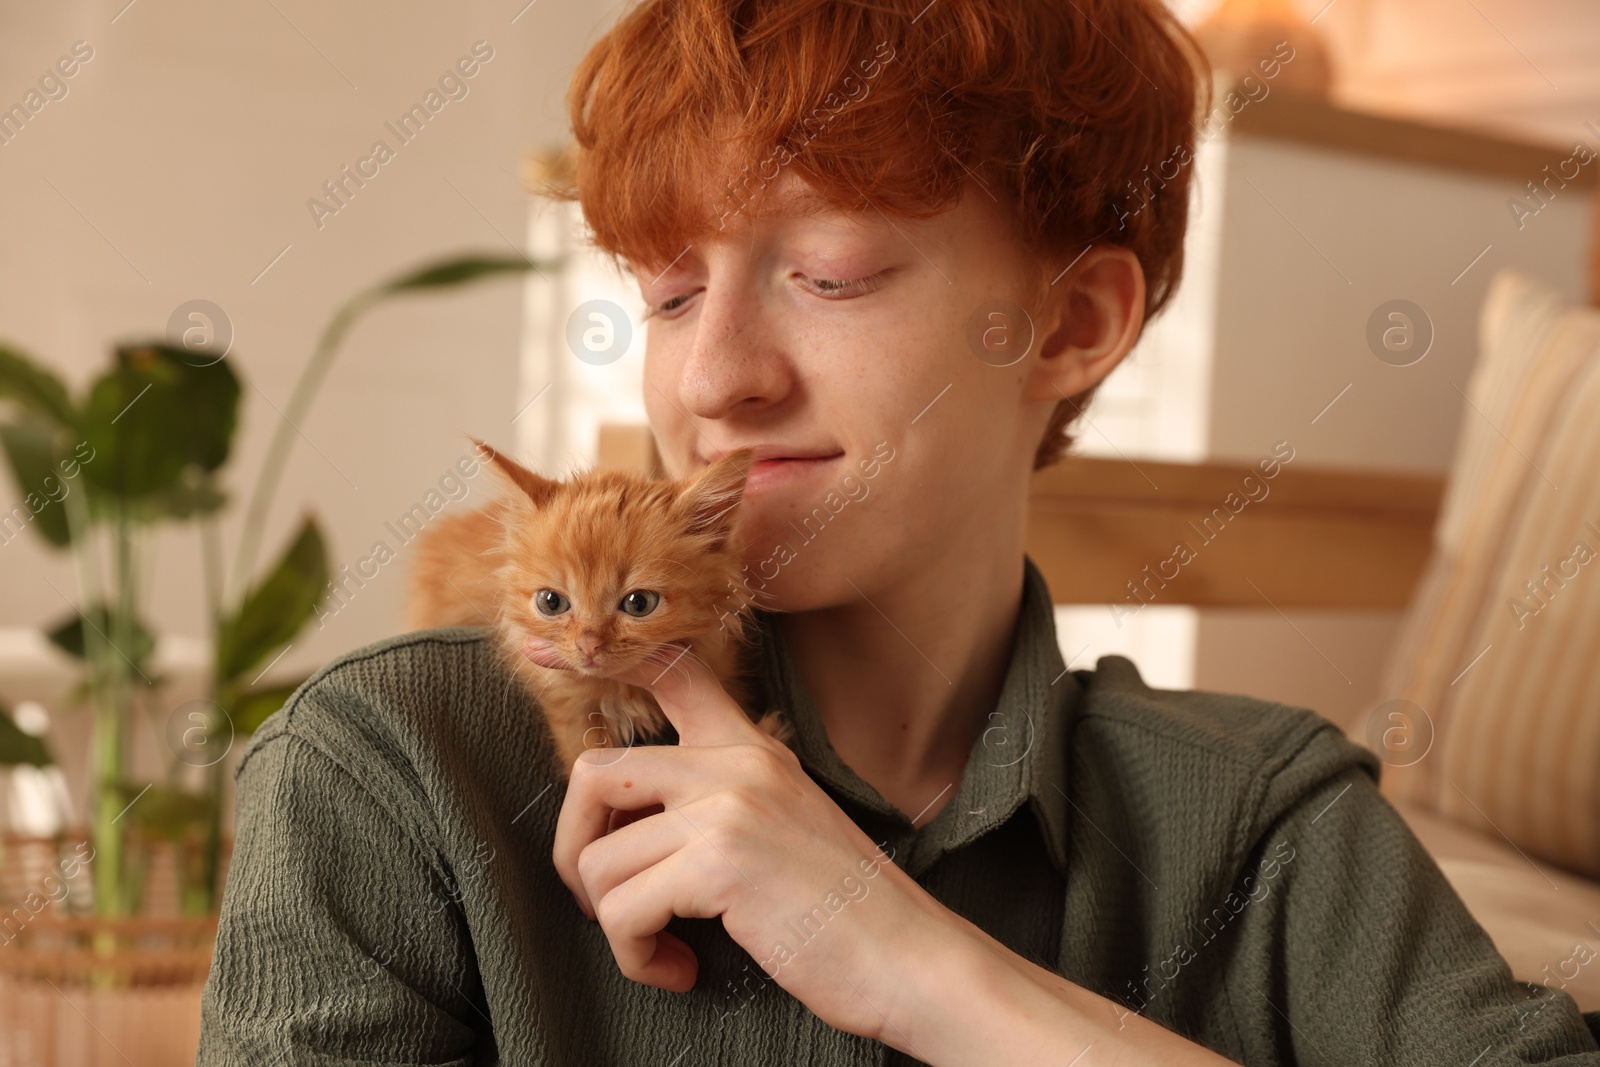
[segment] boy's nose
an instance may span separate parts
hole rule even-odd
[[[793,384],[790,365],[761,316],[768,314],[754,286],[719,286],[714,280],[700,296],[694,335],[689,352],[681,368],[678,386],[679,399],[688,414],[701,419],[721,419],[738,409],[753,409],[774,405],[787,396]]]

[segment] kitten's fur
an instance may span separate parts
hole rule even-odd
[[[689,644],[690,654],[705,662],[736,702],[750,711],[751,690],[741,666],[750,620],[729,593],[739,587],[742,565],[736,519],[751,459],[748,448],[729,454],[691,480],[674,482],[614,471],[589,472],[563,481],[548,480],[477,441],[507,492],[482,508],[441,517],[425,527],[416,545],[406,623],[412,629],[454,625],[492,625],[506,659],[534,696],[549,724],[566,774],[584,747],[624,747],[656,739],[671,727],[649,691],[611,678],[642,662],[665,670],[680,652],[666,643]],[[546,640],[574,670],[551,669],[532,662],[524,652],[530,640]],[[659,604],[642,617],[622,611],[623,598],[639,589],[660,594]],[[783,715],[772,711],[757,722],[764,731],[787,743],[792,730]],[[570,605],[551,617],[534,604],[540,590],[554,590]],[[580,640],[594,653],[592,667]]]

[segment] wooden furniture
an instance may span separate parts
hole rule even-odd
[[[1142,601],[1210,607],[1289,608],[1404,608],[1427,559],[1444,482],[1440,476],[1285,466],[1270,480],[1253,467],[1223,463],[1186,464],[1071,457],[1034,475],[1027,548],[1060,604],[1108,603],[1133,611]],[[1259,499],[1252,499],[1240,486],[1247,477]]]
[[[1570,154],[1570,146],[1543,145],[1509,139],[1501,135],[1346,109],[1318,96],[1279,89],[1270,107],[1244,108],[1233,122],[1233,132],[1240,136],[1288,141],[1308,146],[1468,174],[1511,179],[1519,183],[1544,177],[1542,168]],[[1575,175],[1564,179],[1558,192],[1570,187],[1582,194],[1592,193],[1600,183],[1591,167],[1574,167]]]

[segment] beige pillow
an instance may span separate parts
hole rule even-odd
[[[1492,279],[1480,321],[1480,359],[1468,386],[1457,452],[1436,533],[1434,554],[1408,613],[1386,674],[1385,695],[1418,705],[1415,741],[1432,732],[1427,755],[1387,756],[1382,789],[1393,799],[1418,804],[1498,837],[1533,856],[1600,879],[1600,311],[1571,307],[1541,283],[1509,270]]]

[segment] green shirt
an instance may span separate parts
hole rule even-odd
[[[1108,655],[1092,670],[1067,671],[1057,648],[1049,589],[1028,560],[1022,608],[999,703],[943,810],[919,830],[838,758],[770,616],[760,617],[761,673],[772,701],[793,716],[802,765],[857,823],[930,893],[1016,951],[1243,1064],[1380,1065],[1600,1064],[1600,1011],[1581,1015],[1567,993],[1518,982],[1399,815],[1377,791],[1378,760],[1314,712],[1241,697],[1148,689],[1128,660]],[[915,1063],[883,1045],[830,1028],[763,974],[716,920],[672,920],[701,961],[696,988],[677,995],[622,978],[599,926],[585,920],[551,864],[553,836],[564,788],[532,700],[503,666],[487,629],[451,628],[401,635],[342,657],[315,675],[257,734],[239,766],[237,836],[203,1013],[199,1064],[835,1065]]]

